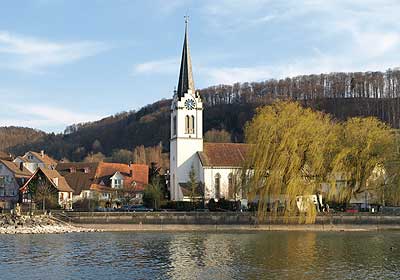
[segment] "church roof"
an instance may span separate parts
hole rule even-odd
[[[188,22],[186,18],[185,25],[186,23],[185,30],[185,34],[182,54],[179,79],[177,90],[177,96],[179,99],[183,97],[185,93],[187,93],[189,89],[193,91],[194,93],[195,89],[193,75],[192,70],[192,66],[189,46],[188,37]]]
[[[247,155],[250,150],[250,145],[242,143],[204,143],[203,148],[203,152],[198,152],[201,163],[204,167],[242,167],[245,161]]]

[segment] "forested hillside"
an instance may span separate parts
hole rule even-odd
[[[267,104],[278,98],[283,99],[290,99],[299,101],[305,105],[333,114],[336,118],[345,119],[352,116],[375,116],[396,128],[400,128],[400,71],[397,67],[397,70],[389,70],[384,73],[380,72],[335,73],[315,75],[308,75],[300,76],[278,80],[269,80],[262,82],[258,82],[239,84],[214,86],[201,90],[201,94],[207,106],[214,106],[220,104]]]
[[[4,151],[8,149],[17,145],[24,145],[29,144],[36,141],[40,139],[46,135],[44,132],[32,129],[33,128],[13,127],[0,127],[0,151]]]
[[[204,119],[204,131],[225,130],[230,133],[232,142],[243,142],[243,128],[246,122],[251,119],[254,114],[255,108],[262,105],[269,104],[277,99],[289,99],[296,100],[306,106],[332,114],[335,118],[344,119],[354,116],[375,116],[396,128],[400,128],[400,70],[383,72],[350,73],[337,73],[301,76],[279,80],[271,80],[260,82],[215,86],[199,90],[205,104]],[[45,150],[49,154],[58,159],[65,158],[75,161],[83,160],[88,155],[99,153],[109,156],[121,149],[133,151],[135,147],[142,145],[147,147],[158,145],[161,141],[164,151],[168,151],[169,147],[170,119],[170,100],[162,100],[145,107],[138,111],[125,112],[92,123],[78,124],[67,127],[64,133],[56,135],[39,133],[32,136],[32,130],[27,130],[27,135],[9,138],[2,148],[17,154],[21,154],[30,149],[37,150]],[[0,132],[0,139],[4,136],[7,132],[3,128]]]

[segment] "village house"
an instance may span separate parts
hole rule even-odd
[[[54,169],[58,162],[49,156],[42,150],[40,153],[31,151],[27,152],[24,156],[20,156],[15,159],[14,162],[18,164],[23,163],[24,167],[28,169],[31,173],[33,173],[39,168]]]
[[[145,187],[148,183],[148,179],[149,169],[147,165],[141,164],[132,164],[110,163],[101,162],[97,163],[81,163],[59,163],[56,168],[65,178],[74,191],[73,194],[73,202],[84,199],[95,199],[105,202],[111,202],[139,204],[142,203],[143,192]]]
[[[35,199],[36,193],[41,191],[50,195],[53,195],[57,205],[63,209],[72,210],[72,199],[73,189],[69,185],[65,179],[58,171],[54,169],[50,169],[39,167],[30,177],[20,189],[23,204],[32,203]],[[51,201],[50,197],[47,198]]]
[[[19,200],[19,188],[30,178],[31,174],[22,164],[17,164],[11,161],[0,160],[0,209],[13,209]]]

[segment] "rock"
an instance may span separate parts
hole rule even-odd
[[[57,222],[53,220],[48,216],[43,215],[41,216],[10,216],[2,215],[0,218],[0,234],[40,234],[47,233],[56,234],[78,232],[98,232],[91,229],[84,229],[66,224]]]

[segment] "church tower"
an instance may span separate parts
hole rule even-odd
[[[171,109],[171,127],[170,150],[170,189],[171,199],[175,201],[183,199],[183,195],[179,184],[188,182],[189,178],[189,173],[192,166],[195,168],[197,178],[199,178],[199,161],[196,153],[203,151],[203,105],[200,96],[195,90],[189,46],[188,37],[188,21],[186,17],[185,24],[185,32],[179,77],[178,86],[174,94]]]

